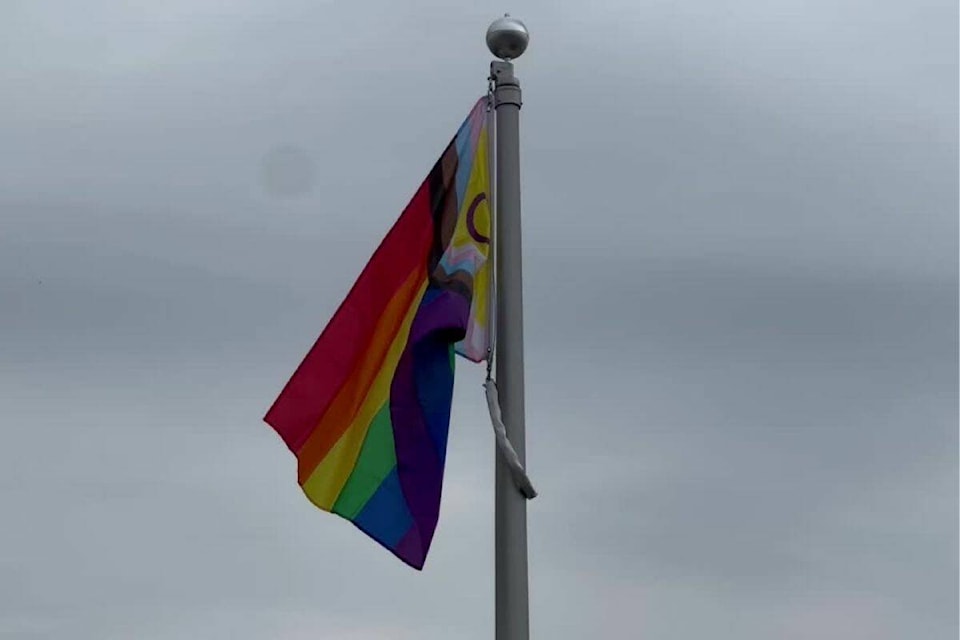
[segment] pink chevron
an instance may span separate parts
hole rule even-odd
[[[463,269],[474,275],[487,259],[472,242],[458,246],[451,244],[441,259],[440,264],[449,273],[458,270]]]

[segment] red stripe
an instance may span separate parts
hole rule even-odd
[[[426,263],[433,237],[429,183],[425,180],[373,255],[349,293],[266,415],[265,421],[273,427],[292,451],[296,454],[317,425],[339,390],[350,375],[358,358],[370,342],[378,320],[389,302],[415,267]]]
[[[397,292],[378,320],[377,330],[358,358],[353,369],[308,437],[304,439],[297,452],[299,480],[300,484],[304,484],[316,468],[355,421],[362,407],[367,404],[372,386],[383,368],[395,369],[401,353],[397,353],[394,361],[388,364],[388,355],[394,342],[400,335],[406,317],[418,308],[426,278],[424,266],[420,265],[409,274],[403,286]],[[371,418],[376,414],[384,400],[380,397],[372,408]],[[384,390],[389,394],[391,380],[386,380]],[[407,335],[403,335],[402,340],[406,341]],[[359,429],[367,426],[358,424]]]

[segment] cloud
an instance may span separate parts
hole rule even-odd
[[[610,4],[578,8],[533,1],[511,9],[534,30],[530,50],[517,64],[524,87],[523,148],[528,467],[541,496],[529,504],[532,626],[538,638],[710,636],[715,638],[956,637],[957,303],[956,7],[944,3],[780,2]],[[0,21],[0,79],[14,97],[0,106],[0,401],[5,431],[0,478],[0,636],[194,638],[482,638],[493,633],[492,441],[477,367],[459,367],[441,521],[425,572],[411,572],[344,521],[311,508],[296,486],[293,458],[260,418],[485,84],[484,26],[501,8],[414,4],[207,2],[85,3],[82,9],[15,3]]]

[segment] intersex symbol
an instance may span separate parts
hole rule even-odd
[[[486,198],[486,193],[479,193],[473,200],[468,208],[466,221],[467,229],[471,237],[478,243],[489,243],[490,239],[479,232],[476,228],[474,218],[477,208]]]

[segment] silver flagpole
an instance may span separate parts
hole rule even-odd
[[[521,106],[521,90],[510,61],[523,53],[529,41],[529,34],[522,22],[508,15],[491,23],[486,38],[488,49],[499,59],[491,63],[496,119],[496,183],[495,266],[497,289],[496,322],[496,378],[506,435],[518,455],[521,464],[525,464],[525,440],[522,282],[519,156],[519,114]],[[496,640],[528,640],[529,634],[526,499],[515,484],[505,460],[498,450],[496,457],[495,488],[495,572]]]

